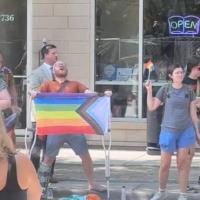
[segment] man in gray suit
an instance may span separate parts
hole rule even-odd
[[[56,46],[52,44],[46,44],[41,50],[41,55],[44,62],[37,68],[36,69],[32,71],[30,82],[31,90],[35,90],[40,86],[43,81],[48,80],[53,80],[52,67],[57,60],[58,59],[58,55]],[[31,155],[31,159],[35,167],[36,171],[38,170],[40,162],[40,154],[41,150],[45,151],[46,142],[46,138],[41,138],[37,137],[36,139],[36,143]],[[50,182],[55,183],[58,181],[54,178],[53,177],[53,173],[55,161],[53,165],[52,164],[52,169],[51,173]],[[32,121],[32,128],[34,132],[34,136],[31,143],[33,143],[33,142],[35,135],[35,128],[36,124],[34,118]]]
[[[33,71],[31,75],[31,90],[35,90],[40,86],[43,81],[47,80],[51,80],[53,79],[52,68],[56,61],[57,61],[58,57],[58,55],[57,50],[55,45],[51,44],[46,44],[41,50],[42,59],[44,60],[43,64],[39,66],[39,67],[34,70]]]

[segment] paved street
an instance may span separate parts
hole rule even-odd
[[[146,154],[146,151],[142,150],[135,150],[130,148],[126,149],[116,150],[112,149],[110,153],[111,174],[110,181],[110,200],[120,200],[121,188],[123,185],[126,186],[127,196],[127,200],[147,200],[151,197],[158,186],[158,178],[159,160],[159,156],[150,156]],[[59,181],[59,184],[51,184],[54,189],[54,195],[55,199],[73,194],[86,194],[88,193],[86,180],[82,171],[80,160],[69,148],[62,148],[59,155],[57,159],[56,165],[55,174]],[[91,149],[90,152],[94,162],[95,172],[95,176],[98,183],[106,185],[104,161],[105,156],[104,152],[100,146],[99,148],[95,149]],[[176,200],[178,194],[178,190],[177,177],[175,163],[175,156],[174,156],[170,173],[169,180],[168,188],[169,194],[169,200]],[[200,174],[200,154],[198,151],[193,161],[192,169],[190,176],[190,184],[198,188],[197,181]],[[200,189],[198,193],[193,193],[189,194],[189,199],[194,200],[200,200]],[[103,200],[107,200],[107,193],[100,194]]]

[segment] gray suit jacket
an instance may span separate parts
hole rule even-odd
[[[49,72],[49,71],[45,65],[46,64],[43,64],[39,66],[39,67],[32,71],[30,79],[30,84],[31,90],[35,90],[36,89],[40,86],[43,81],[48,80],[52,80],[53,78],[52,74],[50,73]]]

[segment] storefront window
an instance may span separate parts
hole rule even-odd
[[[18,95],[18,103],[22,110],[17,123],[17,128],[26,128],[26,52],[27,30],[27,0],[1,0],[0,3],[0,52],[4,55],[5,59],[6,66],[10,68],[14,74],[17,91]]]
[[[144,45],[143,52],[144,55],[143,60],[143,82],[147,79],[152,79],[154,88],[154,94],[158,89],[159,87],[166,83],[167,79],[167,69],[170,63],[180,63],[185,67],[188,59],[191,55],[198,54],[200,49],[200,31],[199,27],[200,17],[200,0],[146,0],[144,2],[144,12],[143,23],[144,29],[143,35],[144,39],[143,44]],[[144,88],[143,95],[143,117],[147,116],[146,115],[146,93]]]
[[[96,7],[96,48],[95,87],[96,91],[102,92],[108,89],[112,90],[113,94],[111,99],[112,115],[113,118],[138,118],[138,50],[139,8],[139,0],[96,0],[95,9]]]

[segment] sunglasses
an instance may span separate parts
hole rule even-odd
[[[48,50],[56,47],[53,45],[46,45],[43,47],[45,50]]]

